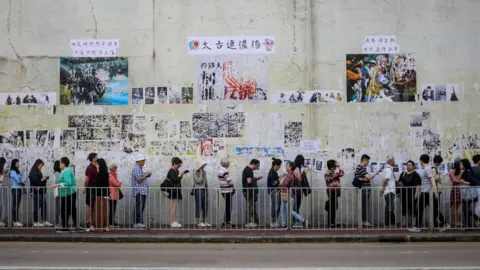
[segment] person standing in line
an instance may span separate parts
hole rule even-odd
[[[354,179],[352,183],[353,186],[358,188],[361,190],[362,218],[363,226],[370,227],[374,226],[368,221],[368,209],[372,207],[369,205],[371,196],[371,191],[370,187],[371,187],[370,181],[376,177],[379,174],[380,170],[379,168],[374,174],[370,175],[367,172],[367,167],[371,158],[365,154],[361,156],[360,164],[356,168]]]
[[[273,158],[272,162],[272,166],[270,170],[268,175],[267,180],[268,193],[270,194],[271,212],[271,221],[270,226],[273,228],[277,228],[280,226],[278,218],[280,210],[280,206],[281,202],[279,197],[279,193],[277,191],[280,183],[280,179],[284,177],[284,175],[279,175],[278,172],[281,166],[282,162],[280,159]]]
[[[439,215],[438,202],[439,195],[438,192],[434,175],[432,170],[429,164],[430,158],[427,154],[423,154],[420,158],[420,163],[422,170],[420,174],[422,181],[420,187],[420,194],[418,208],[418,216],[416,221],[416,225],[409,229],[410,232],[420,232],[423,219],[423,213],[426,206],[429,206],[430,198],[430,191],[432,190],[434,195],[433,202],[433,215],[434,221],[438,219],[442,228],[440,228],[440,233],[445,231],[451,226],[444,221],[443,215]]]
[[[98,169],[98,174],[95,182],[93,186],[95,191],[94,195],[96,196],[95,201],[93,215],[94,213],[94,228],[103,228],[105,232],[109,232],[108,221],[108,209],[109,187],[109,171],[106,162],[103,158],[97,159]]]
[[[66,233],[70,232],[68,224],[71,216],[73,223],[73,232],[79,232],[77,221],[77,210],[76,206],[77,200],[77,189],[75,175],[70,167],[70,160],[66,157],[62,157],[60,160],[60,167],[61,173],[57,180],[56,184],[51,187],[58,188],[58,193],[60,198],[61,204],[61,209],[62,229],[56,229],[57,233]]]
[[[480,175],[480,155],[474,155],[472,158],[472,160],[474,165],[472,166],[472,170],[476,175]]]
[[[12,219],[14,227],[23,227],[23,223],[19,222],[18,213],[25,185],[24,181],[22,179],[22,175],[19,169],[20,164],[18,159],[13,159],[11,163],[10,172],[11,185],[12,199]]]
[[[37,159],[31,169],[29,174],[30,186],[33,197],[33,203],[34,227],[50,227],[54,225],[47,221],[47,205],[45,197],[46,191],[46,186],[49,176],[44,177],[41,170],[44,165],[44,163],[41,159]],[[39,221],[38,213],[40,209],[43,223]]]
[[[433,172],[437,187],[439,196],[438,203],[439,207],[440,207],[441,203],[440,201],[442,192],[442,188],[441,186],[442,180],[441,182],[442,175],[439,171],[439,168],[443,162],[443,158],[439,155],[435,155],[433,159],[433,164],[431,167]],[[446,220],[445,219],[442,213],[440,212],[439,211],[439,216],[442,216],[442,219]],[[435,222],[438,222],[438,220],[435,220]]]
[[[60,219],[61,215],[60,214],[61,206],[61,202],[60,197],[58,194],[58,189],[55,188],[54,190],[55,204],[55,227],[60,228],[61,228],[61,223]],[[56,160],[54,163],[54,182],[56,183],[59,176],[61,172],[60,165],[60,160]]]
[[[145,164],[146,158],[142,156],[139,156],[136,161],[136,165],[134,167],[132,171],[132,194],[135,198],[135,211],[134,215],[135,219],[134,228],[144,228],[146,227],[143,221],[143,214],[146,202],[149,185],[148,187],[148,181],[147,181],[151,174],[150,172],[143,172],[143,167]]]
[[[401,197],[402,213],[402,226],[404,227],[408,226],[408,220],[413,220],[413,217],[417,217],[417,200],[419,196],[419,191],[417,187],[421,184],[421,179],[419,174],[415,170],[415,164],[411,159],[407,163],[407,170],[400,175],[398,183],[401,187],[400,192]]]
[[[119,226],[115,221],[115,216],[118,200],[120,200],[124,197],[120,189],[122,187],[123,183],[118,179],[117,170],[117,166],[115,163],[111,163],[109,167],[110,171],[109,176],[110,196],[109,205],[109,226],[112,228],[118,228]]]
[[[195,217],[197,221],[197,226],[201,228],[208,227],[212,226],[207,222],[208,208],[208,184],[207,177],[206,173],[204,169],[207,164],[199,157],[196,162],[196,169],[193,175],[193,181],[194,181],[192,193],[193,193],[195,201]],[[200,211],[202,214],[202,218],[200,218]]]
[[[327,204],[328,214],[328,220],[330,228],[336,228],[336,213],[338,206],[338,199],[341,195],[341,187],[340,178],[344,176],[344,171],[340,167],[337,161],[333,160],[327,160],[327,167],[328,171],[326,172],[324,176],[327,188],[328,206]]]
[[[3,213],[4,207],[3,209],[4,202],[4,198],[6,198],[7,194],[5,193],[5,189],[3,184],[5,179],[6,178],[8,173],[8,169],[5,168],[6,160],[4,157],[0,157],[0,227],[5,227],[6,225],[3,218]]]
[[[170,220],[172,228],[180,228],[183,226],[177,222],[177,216],[178,202],[183,199],[182,194],[182,188],[181,182],[184,174],[189,172],[188,170],[184,171],[180,171],[181,166],[183,165],[183,161],[177,157],[173,157],[171,163],[172,165],[170,169],[167,174],[167,179],[171,182],[170,192],[168,198],[171,199]]]
[[[93,231],[94,227],[91,222],[92,217],[95,216],[93,212],[95,208],[95,198],[96,200],[95,190],[94,186],[97,179],[98,173],[97,153],[90,153],[87,158],[90,163],[87,167],[85,173],[85,182],[86,202],[85,200],[86,206],[86,226],[87,231]]]
[[[297,155],[294,161],[296,168],[294,172],[295,178],[294,184],[294,188],[297,188],[299,192],[296,192],[296,196],[295,200],[294,209],[295,212],[300,213],[301,206],[302,202],[302,197],[307,196],[311,193],[311,189],[308,182],[307,175],[309,168],[305,167],[305,159],[303,155]],[[297,228],[302,228],[303,226],[299,221],[292,227]]]
[[[461,186],[463,182],[461,177],[463,172],[460,167],[461,167],[461,159],[457,158],[454,162],[454,166],[449,169],[449,177],[452,184],[450,195],[450,204],[453,214],[455,227],[462,227],[462,209]]]
[[[395,207],[396,179],[395,175],[393,171],[393,166],[395,166],[395,161],[392,155],[387,156],[386,165],[383,176],[382,185],[382,189],[385,201],[385,207],[384,220],[385,220],[384,227],[396,227],[395,212]]]
[[[247,167],[246,166],[242,172],[242,185],[243,189],[242,192],[246,202],[245,219],[246,227],[251,228],[257,227],[259,223],[259,219],[256,208],[256,204],[258,199],[258,186],[257,182],[264,177],[260,176],[254,177],[254,170],[258,170],[260,166],[260,161],[256,159],[252,159]]]
[[[221,159],[220,163],[221,167],[218,172],[218,179],[220,187],[220,191],[225,201],[225,206],[224,221],[222,227],[228,228],[232,228],[236,226],[231,224],[232,199],[235,192],[233,181],[228,172],[228,170],[230,163],[227,157]]]
[[[476,178],[480,179],[480,175],[476,175],[468,159],[462,159],[460,162],[460,168],[462,171],[461,180],[461,184],[463,184],[461,192],[462,202],[462,216],[463,224],[465,228],[474,227],[475,215],[471,212],[472,205],[474,206],[476,201],[478,201],[478,190],[475,186],[475,182]]]
[[[303,228],[307,228],[307,223],[306,219],[296,212],[293,208],[293,204],[295,203],[296,193],[301,191],[294,188],[293,187],[295,179],[294,170],[295,172],[296,166],[294,162],[288,162],[286,167],[287,173],[282,183],[279,185],[281,198],[282,202],[281,205],[282,225],[281,223],[282,228],[287,228],[287,219],[290,215],[294,217],[297,221],[301,223]]]

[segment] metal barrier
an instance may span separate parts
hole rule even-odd
[[[352,187],[343,187],[338,190],[330,190],[325,187],[313,187],[309,189],[293,188],[285,195],[279,191],[261,187],[257,189],[236,189],[234,193],[222,193],[221,189],[215,187],[195,189],[190,188],[166,189],[154,186],[144,190],[131,187],[122,187],[120,200],[112,200],[109,189],[87,188],[78,188],[76,192],[67,196],[55,196],[54,189],[49,187],[42,189],[24,188],[17,190],[2,186],[0,190],[0,220],[5,223],[4,228],[23,228],[50,229],[54,227],[71,229],[82,228],[88,230],[265,230],[404,230],[416,228],[423,230],[443,230],[451,226],[451,229],[480,229],[479,218],[474,212],[478,197],[478,187],[439,187],[438,199],[432,191],[423,193],[415,187],[397,187],[395,192],[386,193],[382,187],[372,187],[359,189]],[[62,220],[69,218],[68,222],[62,224]]]

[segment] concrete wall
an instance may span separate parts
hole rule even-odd
[[[414,147],[409,135],[409,112],[432,112],[432,131],[441,135],[441,146],[438,150],[444,153],[465,134],[480,131],[479,78],[477,64],[480,59],[480,22],[477,18],[480,10],[480,1],[426,0],[422,1],[408,0],[279,0],[209,1],[135,0],[128,1],[98,0],[66,1],[46,0],[0,0],[0,17],[3,25],[0,29],[0,92],[59,91],[59,57],[72,55],[69,46],[70,38],[120,38],[119,56],[129,56],[129,87],[160,86],[187,86],[196,84],[196,58],[187,54],[185,41],[188,36],[266,35],[276,36],[277,52],[269,57],[267,74],[269,97],[275,90],[324,89],[345,91],[345,54],[360,53],[364,35],[395,35],[403,53],[417,53],[418,88],[424,83],[461,83],[464,87],[461,101],[426,104],[410,103],[343,104],[327,105],[266,105],[242,104],[235,110],[247,112],[247,122],[252,121],[259,112],[282,112],[285,121],[303,121],[303,139],[322,139],[323,159],[336,158],[349,172],[342,180],[344,186],[351,186],[351,169],[361,153],[367,153],[375,160],[382,161],[387,154],[405,155],[399,151],[406,149],[408,158],[416,160],[423,151],[422,147]],[[44,114],[40,109],[15,107],[2,107],[2,131],[67,128],[67,115],[91,114],[91,108],[73,106],[59,106],[55,115]],[[168,119],[191,121],[191,114],[198,111],[225,112],[223,105],[155,105],[103,106],[103,114],[154,115]],[[168,166],[168,158],[159,158],[157,162],[148,166],[156,171],[156,178],[150,185],[158,187]],[[193,202],[184,201],[179,220],[185,222],[192,219]],[[248,158],[232,159],[232,170],[238,181]],[[337,152],[347,148],[355,148],[355,162],[341,157]],[[78,182],[82,183],[85,164],[83,160],[74,160],[77,170]],[[323,203],[314,203],[312,209],[303,209],[314,216],[323,215]],[[228,146],[249,146],[247,138],[227,139]],[[310,178],[314,187],[324,186],[323,174],[312,174]],[[125,160],[121,177],[128,184],[131,162]],[[168,205],[162,204],[162,219],[156,222],[165,222]],[[293,159],[298,150],[291,148],[286,159]],[[344,223],[353,221],[352,207],[346,210],[349,218]],[[265,126],[257,126],[256,132],[263,133],[269,129]],[[217,186],[213,172],[210,177],[211,186]],[[261,174],[266,176],[269,165],[264,165]],[[59,148],[56,152],[57,159],[64,153]],[[192,179],[186,179],[184,186],[189,187]],[[239,209],[235,214],[241,221],[241,213]],[[323,200],[323,191],[315,195]],[[261,162],[269,163],[267,158]]]

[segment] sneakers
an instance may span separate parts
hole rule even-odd
[[[270,227],[273,228],[278,228],[281,226],[277,223],[275,222],[271,222],[273,223],[270,223]]]
[[[418,227],[414,226],[413,227],[408,229],[409,232],[412,232],[417,233],[421,231]]]
[[[145,225],[141,223],[137,223],[136,225],[135,223],[133,227],[136,228],[146,228],[146,226]]]
[[[212,225],[206,222],[204,222],[205,226],[208,227],[212,227]]]
[[[246,224],[245,227],[250,228],[254,228],[258,226],[256,223],[251,222],[251,223]]]
[[[1,221],[0,222],[0,227],[6,227],[6,223],[5,223]]]
[[[117,228],[120,226],[116,223],[114,223],[108,226],[111,228]]]
[[[182,225],[175,221],[176,222],[171,223],[171,228],[181,228],[182,226]],[[205,225],[204,223],[203,225]]]
[[[302,223],[302,228],[306,229],[308,227],[306,218]]]
[[[44,227],[44,225],[42,223],[38,222],[34,222],[33,227],[37,228]]]
[[[19,222],[14,222],[13,225],[13,227],[23,227],[23,224]]]
[[[440,229],[439,228],[439,232],[445,232],[446,230],[451,228],[451,227],[448,223],[446,224]]]
[[[44,227],[52,227],[53,225],[53,224],[47,221],[44,221],[43,224]]]
[[[365,227],[373,227],[373,226],[370,222],[366,221],[363,223],[364,228]]]
[[[206,224],[202,222],[201,222],[196,225],[201,228],[207,227],[206,226]]]
[[[291,227],[294,228],[304,228],[302,223],[298,222],[297,222]]]

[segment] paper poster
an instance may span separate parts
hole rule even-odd
[[[284,156],[284,149],[281,147],[235,147],[234,150],[234,155],[238,157],[280,157]]]
[[[383,101],[396,102],[415,102],[417,93],[416,78],[416,58],[414,54],[348,54],[346,57],[347,96],[347,102],[379,102]]]
[[[211,113],[192,113],[192,128],[194,138],[203,137],[215,138],[218,137],[242,137],[245,129],[245,113],[241,112],[237,112],[233,113],[227,113],[222,117],[217,114]]]
[[[205,56],[197,58],[197,86],[198,100],[199,104],[210,103],[237,102],[260,103],[265,103],[267,99],[267,58],[264,56],[238,55],[218,56]]]
[[[206,138],[208,139],[203,139],[200,144],[201,154],[203,156],[214,156],[214,148],[213,139],[211,138]]]
[[[193,104],[193,87],[170,87],[172,88],[168,88],[167,97],[168,95],[168,103],[171,104]]]
[[[376,35],[374,36],[366,36],[365,35],[363,44],[382,45],[389,45],[396,44],[396,36],[394,35],[384,35],[382,36]]]
[[[5,105],[12,106],[16,105],[21,106],[27,106],[34,105],[32,106],[41,105],[57,105],[57,92],[16,92],[14,93],[0,93],[0,106]]]
[[[318,140],[302,140],[300,143],[300,153],[304,154],[309,153],[316,153],[320,151],[320,146],[321,142]]]
[[[362,53],[379,54],[389,54],[400,53],[400,46],[396,42],[396,37],[392,35],[393,36],[367,36],[364,38],[364,42],[362,46]]]
[[[221,139],[217,138],[215,139],[214,140],[214,147],[213,145],[214,154],[215,156],[219,156],[220,154],[225,152],[226,150],[226,143],[224,139]]]
[[[331,103],[340,103],[343,99],[341,91],[333,90],[291,90],[289,91],[278,91],[274,92],[272,99],[272,104],[315,104],[320,103],[324,104]]]
[[[70,47],[72,50],[72,56],[77,57],[112,57],[116,56],[116,51],[119,47],[119,39],[70,39]]]
[[[187,41],[188,43],[188,53],[195,55],[208,55],[231,54],[274,54],[276,49],[275,37],[271,36],[219,36],[217,37],[189,37]]]
[[[419,97],[422,102],[441,101],[459,101],[461,94],[462,90],[460,84],[423,84],[421,89],[419,93],[418,92]]]
[[[324,160],[316,159],[314,161],[313,171],[317,173],[320,173],[324,171]]]
[[[60,105],[120,105],[124,106],[128,105],[128,59],[123,57],[101,58],[86,58],[60,57]]]
[[[411,113],[410,116],[410,127],[413,128],[429,128],[430,126],[430,112],[418,112],[414,113]]]
[[[285,122],[284,137],[284,141],[285,147],[300,147],[300,143],[302,139],[303,135],[302,126],[302,122],[287,122],[286,124]]]

